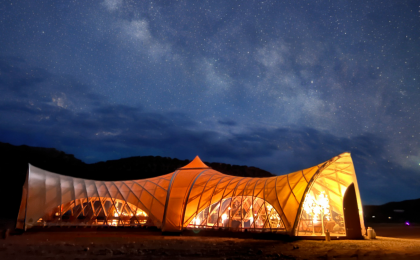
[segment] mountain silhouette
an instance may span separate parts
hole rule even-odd
[[[170,173],[188,164],[190,160],[181,160],[174,158],[155,156],[138,156],[88,164],[74,157],[74,155],[64,153],[53,148],[48,148],[32,147],[24,145],[18,146],[0,142],[0,158],[2,185],[0,189],[0,194],[2,198],[7,198],[4,202],[3,209],[9,209],[1,212],[3,212],[1,218],[12,219],[16,219],[20,204],[22,189],[25,180],[28,167],[28,163],[45,170],[74,177],[89,179],[109,181],[124,180],[134,180],[154,177]],[[250,177],[270,177],[274,175],[264,170],[254,167],[233,165],[213,162],[214,163],[204,162],[210,167],[225,174],[237,176]]]

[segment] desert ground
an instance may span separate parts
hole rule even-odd
[[[272,240],[245,238],[194,236],[165,236],[158,232],[95,231],[89,230],[53,231],[27,232],[21,235],[11,235],[7,238],[0,241],[0,259],[344,259],[420,259],[420,226],[406,227],[400,225],[385,225],[385,227],[376,226],[376,230],[378,237],[374,240],[334,240],[329,242],[312,240]],[[398,237],[386,237],[380,235],[392,235]],[[410,238],[396,238],[406,235]]]

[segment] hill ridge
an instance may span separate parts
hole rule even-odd
[[[85,163],[71,154],[68,154],[55,148],[34,147],[26,145],[17,146],[7,143],[0,142],[0,175],[2,179],[2,183],[7,185],[7,188],[4,187],[0,188],[0,196],[4,198],[8,198],[3,206],[11,210],[6,211],[2,217],[7,218],[16,218],[21,199],[22,189],[26,176],[28,163],[44,170],[64,175],[81,178],[107,181],[130,180],[149,178],[158,176],[170,173],[181,167],[186,165],[191,161],[174,158],[155,156],[137,156],[105,161],[89,164]],[[275,176],[267,171],[254,167],[234,165],[212,162],[214,163],[203,162],[213,169],[228,175],[248,177],[270,177]]]

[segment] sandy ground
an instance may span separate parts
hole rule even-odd
[[[420,225],[416,224],[413,224],[409,226],[407,226],[402,223],[400,224],[367,224],[366,228],[367,226],[371,227],[374,229],[378,236],[382,236],[399,238],[420,239]]]
[[[420,259],[420,240],[379,237],[375,240],[337,240],[328,242],[305,240],[294,241],[264,240],[231,238],[184,236],[163,236],[158,233],[108,232],[29,232],[22,235],[11,236],[4,240],[0,240],[0,259]]]

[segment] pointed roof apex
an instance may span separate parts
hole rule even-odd
[[[203,163],[199,157],[200,156],[196,156],[190,163],[185,166],[179,169],[201,169],[210,168],[205,164]]]

